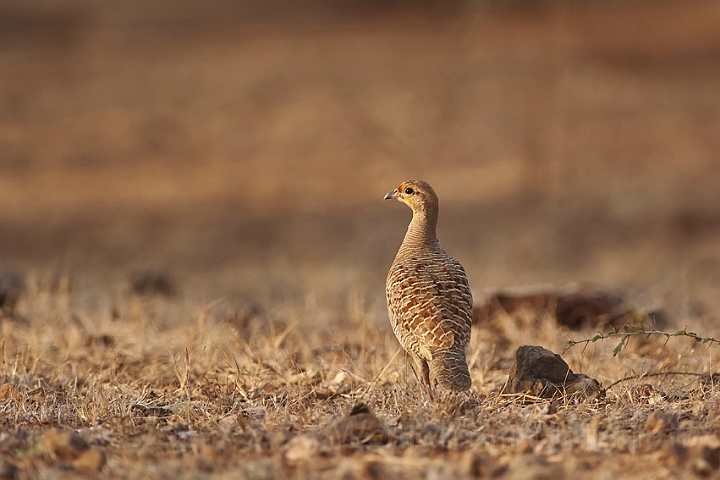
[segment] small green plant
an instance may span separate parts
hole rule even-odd
[[[654,335],[665,336],[668,342],[671,337],[680,337],[682,336],[691,338],[698,342],[711,345],[714,343],[720,344],[720,340],[713,337],[708,337],[702,336],[694,332],[687,332],[687,326],[682,329],[675,332],[667,332],[654,329],[652,330],[639,329],[633,332],[619,332],[613,329],[606,333],[600,332],[593,337],[580,340],[576,340],[570,339],[564,351],[577,345],[582,344],[586,346],[591,343],[611,338],[621,338],[618,344],[613,351],[613,356],[616,356],[629,342],[630,338],[638,337],[645,334],[647,338]]]

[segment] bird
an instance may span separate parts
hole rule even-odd
[[[383,199],[396,199],[411,208],[413,215],[406,234],[388,273],[386,284],[388,314],[394,333],[402,347],[408,352],[420,368],[423,384],[429,398],[433,401],[433,390],[430,378],[430,369],[439,386],[454,391],[465,391],[472,386],[466,358],[471,332],[472,310],[472,295],[464,268],[441,247],[436,234],[439,207],[438,198],[432,187],[426,181],[410,180],[402,183],[395,189],[388,192]]]

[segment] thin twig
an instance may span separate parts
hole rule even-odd
[[[646,335],[648,339],[652,335],[666,336],[667,342],[672,337],[678,337],[682,336],[691,338],[698,342],[711,344],[720,344],[720,340],[713,337],[708,337],[702,336],[694,332],[688,332],[686,327],[676,332],[668,332],[657,330],[651,330],[639,329],[633,332],[618,332],[613,330],[607,333],[598,332],[594,337],[580,340],[576,340],[570,339],[563,353],[574,346],[584,343],[586,348],[589,343],[594,343],[599,340],[603,340],[614,337],[619,337],[620,341],[613,351],[613,356],[615,356],[628,344],[630,337],[637,337],[641,335]]]

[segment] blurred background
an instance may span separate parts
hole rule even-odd
[[[0,0],[0,266],[17,269],[59,269],[113,276],[144,269],[245,289],[303,277],[320,289],[359,286],[382,303],[385,275],[411,218],[409,209],[381,199],[403,180],[418,178],[432,183],[441,200],[439,235],[444,248],[465,265],[473,289],[539,282],[589,282],[712,302],[720,291],[720,8],[717,0],[556,1],[439,1],[141,0]]]

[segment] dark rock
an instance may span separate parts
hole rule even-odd
[[[620,295],[614,292],[586,286],[573,284],[562,286],[543,284],[521,286],[488,292],[484,296],[480,295],[473,310],[473,324],[485,323],[499,311],[511,315],[521,309],[553,312],[558,324],[575,329],[586,327],[613,326],[619,328],[629,323],[652,323],[656,329],[668,323],[667,316],[662,309],[645,312],[633,307]]]
[[[22,275],[15,271],[10,270],[6,271],[0,272],[0,308],[4,314],[12,316],[14,313],[17,302],[20,297],[25,290],[25,283]]]
[[[521,393],[542,398],[554,398],[559,396],[574,395],[581,397],[594,398],[605,394],[599,382],[583,374],[575,374],[563,359],[558,355],[540,346],[530,346],[526,345],[518,348],[513,365],[503,392],[512,394]]]

